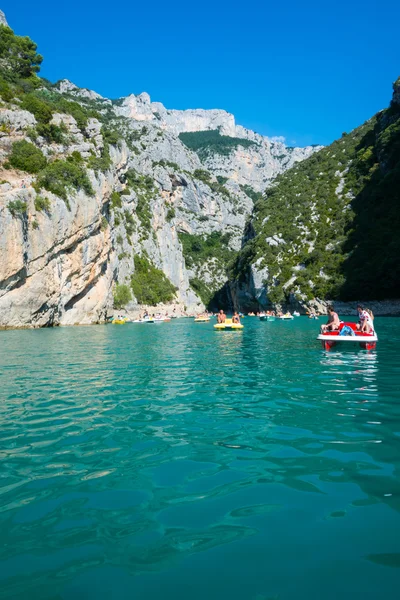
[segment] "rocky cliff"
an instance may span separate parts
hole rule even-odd
[[[241,247],[245,223],[252,210],[254,201],[277,174],[314,152],[315,148],[288,148],[281,142],[270,140],[236,125],[233,115],[219,110],[171,111],[142,94],[113,101],[65,80],[53,85],[37,76],[42,59],[32,41],[14,35],[0,14],[0,98],[0,326],[9,327],[102,322],[115,306],[175,302],[192,310],[200,308],[225,286],[227,279],[226,268]],[[219,144],[203,144],[196,151],[181,139],[182,134],[212,132]]]
[[[278,177],[255,206],[251,221],[247,227],[244,245],[231,271],[231,288],[237,303],[244,307],[288,302],[308,305],[312,299],[347,300],[362,299],[368,301],[400,298],[400,215],[400,78],[394,84],[393,99],[390,106],[350,133],[344,133],[341,138]]]
[[[257,192],[263,191],[266,187],[278,174],[283,172],[298,162],[305,159],[321,147],[310,146],[305,148],[288,147],[278,139],[271,139],[236,124],[234,115],[222,110],[205,110],[201,109],[179,110],[168,110],[160,102],[151,102],[150,97],[146,92],[137,96],[133,95],[117,100],[114,109],[116,114],[135,120],[153,124],[163,131],[167,131],[177,136],[182,133],[195,132],[217,131],[220,135],[238,139],[238,145],[227,155],[210,150],[207,155],[203,152],[203,165],[217,176],[227,177],[242,185],[249,185]],[[239,140],[251,141],[249,145],[240,144]]]

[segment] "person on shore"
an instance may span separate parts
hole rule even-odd
[[[357,309],[359,317],[359,322],[356,328],[362,332],[369,333],[374,333],[373,319],[370,313],[367,309],[364,309],[362,305],[357,305]]]
[[[221,309],[218,314],[218,315],[217,319],[219,324],[225,323],[226,317],[226,316],[223,310]]]
[[[329,331],[334,331],[339,329],[340,324],[340,320],[337,313],[334,310],[332,306],[328,306],[328,320],[326,324],[321,326],[321,333],[325,333]]]
[[[238,313],[238,312],[235,311],[232,318],[232,323],[240,324],[240,317]]]

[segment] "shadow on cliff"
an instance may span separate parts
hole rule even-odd
[[[340,291],[340,298],[344,300],[359,298],[376,300],[400,297],[400,137],[400,106],[392,104],[390,108],[379,115],[374,128],[364,136],[357,148],[357,154],[349,169],[350,181],[356,181],[359,190],[351,205],[355,215],[348,232],[348,237],[343,250],[349,254],[341,269],[346,280]]]

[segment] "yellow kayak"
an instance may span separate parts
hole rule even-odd
[[[224,323],[218,323],[213,326],[217,330],[240,330],[244,328],[243,324],[238,323],[234,323],[233,324],[232,319],[226,319]]]

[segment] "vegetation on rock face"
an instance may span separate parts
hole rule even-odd
[[[35,209],[39,212],[43,211],[49,213],[51,208],[51,204],[49,199],[45,197],[38,195],[37,195],[34,202]]]
[[[180,133],[179,137],[184,144],[199,155],[200,159],[204,159],[213,154],[218,154],[227,156],[238,147],[249,148],[247,147],[258,145],[253,141],[241,138],[227,136],[221,135],[219,130],[209,130],[205,131],[189,132]]]
[[[252,199],[254,203],[262,199],[263,195],[261,192],[257,192],[249,185],[239,185],[240,189],[251,199]]]
[[[110,202],[113,209],[122,207],[122,202],[120,193],[113,191],[111,195]]]
[[[9,164],[14,168],[34,174],[39,172],[46,166],[47,160],[39,148],[25,140],[13,142],[12,151],[8,159]]]
[[[151,229],[151,224],[152,214],[150,208],[150,203],[157,193],[157,189],[155,186],[154,181],[149,175],[141,175],[133,169],[129,169],[125,175],[125,179],[128,186],[131,189],[136,193],[137,199],[136,213],[143,229],[145,235],[150,233]]]
[[[202,169],[197,169],[193,172],[192,176],[200,181],[204,183],[215,193],[221,194],[227,198],[231,198],[229,192],[227,188],[217,180],[218,181],[213,181],[211,173],[209,171]]]
[[[17,199],[18,200],[10,201],[7,206],[8,208],[13,217],[23,216],[26,215],[27,211],[27,203],[24,201]]]
[[[134,258],[135,272],[131,278],[131,284],[132,290],[139,304],[149,304],[154,306],[159,303],[167,303],[174,299],[176,292],[176,288],[169,280],[161,270],[157,268],[151,263],[146,255],[140,256],[136,254]]]
[[[169,207],[167,212],[166,217],[167,222],[170,222],[175,218],[176,214],[175,210],[173,207]]]
[[[211,301],[214,295],[214,291],[203,281],[199,277],[191,278],[189,282],[191,287],[193,290],[201,300],[206,307],[209,307]]]
[[[227,271],[231,263],[236,255],[236,251],[230,249],[229,245],[231,234],[215,231],[207,235],[196,235],[183,232],[179,234],[179,238],[182,244],[182,250],[185,262],[187,268],[199,274],[190,279],[190,285],[195,292],[207,307],[212,307],[213,300],[227,279]],[[203,281],[205,276],[208,281]]]
[[[269,299],[273,302],[281,302],[292,291],[307,298],[378,299],[400,296],[400,165],[400,106],[393,103],[390,108],[380,113],[363,125],[279,176],[263,198],[256,203],[252,222],[248,229],[249,239],[240,253],[231,273],[232,278],[244,279],[250,266],[256,264],[258,270],[266,269],[267,275],[265,282]]]
[[[92,196],[94,192],[84,166],[71,160],[56,160],[48,165],[39,175],[36,186],[38,189],[43,188],[53,193],[67,202],[68,196],[68,192],[72,190],[83,190],[87,195]]]
[[[49,104],[45,102],[33,93],[23,94],[21,101],[21,108],[30,112],[34,115],[37,121],[44,124],[49,123],[52,117],[53,112]]]
[[[109,169],[111,165],[111,160],[109,152],[109,145],[105,141],[103,148],[101,152],[101,156],[99,157],[95,155],[94,151],[92,151],[92,155],[88,160],[88,167],[92,169],[97,172],[101,172],[105,173]]]
[[[117,283],[114,293],[114,308],[120,309],[126,306],[132,299],[132,295],[129,286],[124,284],[118,285]]]
[[[54,142],[58,144],[63,144],[67,142],[66,137],[67,129],[63,123],[60,124],[60,126],[52,123],[48,124],[43,123],[39,123],[36,129],[38,135],[44,138],[47,143],[51,143]]]
[[[186,233],[179,233],[179,238],[182,244],[182,249],[186,265],[189,269],[194,266],[200,266],[210,259],[215,259],[225,266],[234,255],[234,251],[229,248],[230,234],[215,231],[205,236]]]

